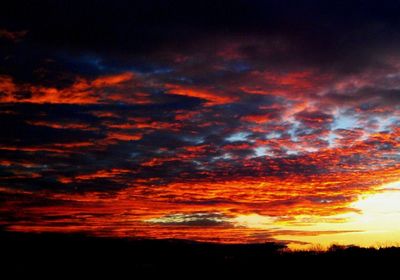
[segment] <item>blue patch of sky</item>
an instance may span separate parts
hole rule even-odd
[[[288,155],[299,155],[299,151],[293,150],[287,150],[286,153]]]
[[[293,121],[291,126],[288,130],[289,135],[291,136],[291,140],[295,142],[298,140],[296,133],[296,132],[298,129],[300,125],[299,122],[295,121]]]
[[[198,145],[196,144],[202,144],[204,142],[204,138],[202,137],[196,137],[188,136],[184,136],[182,139],[185,141]]]
[[[248,63],[240,61],[235,61],[237,62],[230,63],[228,67],[233,71],[238,73],[245,72],[251,70],[251,66]]]
[[[141,61],[137,61],[123,62],[103,59],[101,56],[94,54],[90,54],[90,53],[77,56],[66,52],[61,52],[57,54],[57,59],[66,64],[70,64],[73,68],[79,72],[86,72],[89,74],[96,74],[97,71],[103,74],[124,72],[129,71],[144,75],[148,74],[157,75],[169,73],[174,71],[174,68]]]
[[[254,149],[255,155],[257,157],[264,156],[268,155],[268,147],[258,147]]]
[[[391,127],[397,123],[400,120],[396,117],[390,116],[392,117],[378,118],[377,117],[379,125],[379,130],[382,131],[391,131]]]
[[[102,59],[98,57],[92,56],[84,56],[80,58],[82,62],[92,66],[96,68],[101,71],[106,70],[106,68],[102,63]]]
[[[237,132],[239,133],[235,133],[226,138],[226,141],[232,142],[241,141],[247,141],[247,137],[252,133],[244,132]]]
[[[340,113],[335,116],[335,117],[334,121],[331,126],[331,131],[329,135],[327,140],[329,144],[329,147],[333,147],[335,144],[336,139],[338,138],[336,134],[332,131],[338,129],[345,129],[350,130],[355,128],[358,127],[358,119],[355,117],[351,115]]]
[[[355,117],[350,115],[340,114],[337,116],[336,116],[331,128],[334,130],[337,129],[349,129],[356,128],[358,125],[358,119]]]
[[[328,139],[329,147],[333,147],[335,143],[336,138],[337,140],[337,135],[331,131],[329,134]]]
[[[215,161],[223,159],[224,160],[228,160],[232,158],[232,155],[229,153],[224,153],[224,154],[220,156],[216,156],[212,158],[212,161]]]
[[[267,139],[271,139],[280,138],[282,136],[281,133],[276,132],[272,131],[273,132],[268,133],[265,138]]]
[[[54,59],[57,63],[61,63],[64,69],[68,69],[73,70],[74,73],[84,75],[99,75],[103,74],[109,70],[103,65],[100,57],[93,55],[88,54],[84,55],[77,56],[66,52],[61,51],[54,54]]]

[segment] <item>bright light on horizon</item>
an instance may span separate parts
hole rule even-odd
[[[308,215],[298,215],[294,221],[283,221],[278,217],[269,217],[256,214],[239,216],[234,219],[238,226],[243,226],[260,229],[279,231],[285,232],[282,234],[276,233],[277,240],[294,240],[289,246],[294,249],[304,248],[304,245],[300,245],[295,241],[308,242],[311,246],[319,244],[326,248],[332,244],[351,245],[355,245],[367,247],[372,246],[376,246],[397,245],[400,239],[400,181],[396,181],[382,186],[380,192],[370,195],[363,195],[355,202],[348,206],[355,209],[360,212],[352,212],[324,217]]]

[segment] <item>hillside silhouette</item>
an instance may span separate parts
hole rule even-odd
[[[99,272],[116,267],[120,270],[132,269],[150,272],[163,270],[168,271],[176,269],[180,271],[185,270],[224,270],[231,271],[265,267],[272,271],[282,266],[288,267],[301,266],[306,264],[331,266],[335,262],[345,266],[354,264],[354,260],[361,261],[365,264],[381,261],[400,259],[400,248],[396,247],[376,248],[363,248],[355,246],[344,246],[334,245],[325,251],[291,251],[283,244],[273,243],[251,244],[228,244],[206,243],[176,239],[160,240],[92,237],[81,234],[20,233],[0,232],[0,244],[4,258],[3,266],[8,268],[12,267],[15,271],[30,271],[42,268],[50,268],[58,271],[93,270]]]

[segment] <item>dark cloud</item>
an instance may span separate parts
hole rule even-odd
[[[118,229],[146,236],[154,226],[159,230],[159,237],[215,238],[196,232],[196,228],[207,227],[219,228],[219,234],[227,241],[258,236],[258,232],[236,233],[236,227],[226,223],[228,218],[255,213],[281,219],[310,214],[325,216],[352,211],[348,206],[362,193],[373,192],[378,185],[398,178],[400,60],[399,5],[397,1],[378,2],[372,1],[233,1],[229,3],[173,1],[67,1],[43,1],[39,2],[11,1],[0,10],[0,90],[0,212],[5,213],[0,225],[15,230],[59,230],[63,227],[118,235]],[[24,216],[14,209],[24,208]],[[111,226],[101,226],[108,218]],[[158,221],[150,225],[146,220]]]
[[[228,217],[221,214],[215,213],[193,213],[191,214],[177,214],[169,215],[162,217],[150,220],[148,222],[157,224],[165,226],[192,226],[205,227],[222,226],[229,227],[230,225],[228,221]]]

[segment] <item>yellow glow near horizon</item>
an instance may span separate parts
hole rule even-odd
[[[371,195],[363,196],[357,201],[349,206],[360,211],[337,215],[324,217],[316,216],[298,216],[295,221],[285,222],[280,222],[278,218],[255,215],[238,216],[235,220],[239,226],[245,226],[255,228],[270,230],[281,230],[286,231],[282,234],[273,235],[280,240],[290,240],[322,245],[323,247],[327,247],[332,244],[367,246],[375,246],[400,245],[400,181],[382,185],[381,192]],[[294,248],[304,248],[304,246],[293,243],[288,246]],[[305,234],[297,234],[303,230]]]

